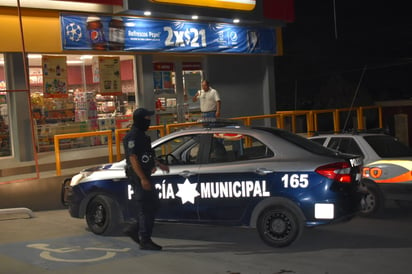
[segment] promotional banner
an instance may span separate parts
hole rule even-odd
[[[47,56],[43,55],[42,60],[43,77],[44,97],[47,98],[63,98],[68,97],[67,88],[67,77],[66,56]]]
[[[278,53],[275,29],[259,27],[248,27],[229,24],[213,23],[201,23],[188,21],[148,19],[132,17],[90,16],[73,15],[61,14],[61,21],[62,41],[64,50],[93,50],[114,51],[118,50],[129,51],[172,52],[215,53],[260,54],[276,55]]]

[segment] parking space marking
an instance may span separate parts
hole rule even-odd
[[[100,261],[112,258],[116,256],[118,252],[126,252],[130,250],[130,248],[117,249],[103,248],[95,248],[91,247],[81,248],[80,246],[72,247],[58,248],[52,249],[54,248],[49,248],[49,244],[36,243],[38,244],[30,244],[26,247],[42,250],[39,256],[47,260],[61,262],[93,262]],[[55,256],[54,253],[59,254],[73,252],[81,252],[83,248],[86,252],[88,250],[101,251],[106,253],[104,255],[93,258],[85,258],[74,259],[60,258]]]
[[[110,260],[122,259],[132,257],[137,257],[152,254],[149,252],[140,250],[138,246],[128,238],[124,237],[107,237],[90,234],[76,237],[70,237],[51,239],[39,240],[28,242],[19,242],[0,245],[0,254],[9,257],[34,265],[49,269],[57,269],[67,267],[72,267],[80,265],[101,263]]]

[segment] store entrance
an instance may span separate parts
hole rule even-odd
[[[181,57],[179,58],[172,58],[154,61],[153,67],[154,94],[156,110],[156,124],[161,125],[173,123],[177,123],[197,121],[200,117],[200,107],[198,102],[193,102],[192,98],[201,87],[201,82],[204,76],[201,58],[187,58]]]

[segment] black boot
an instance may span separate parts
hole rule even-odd
[[[162,247],[153,242],[151,239],[142,239],[142,241],[140,243],[140,249],[145,250],[157,250],[157,251],[162,249]]]

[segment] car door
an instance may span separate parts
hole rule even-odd
[[[166,141],[154,147],[156,158],[169,166],[169,172],[165,172],[159,169],[153,174],[154,181],[156,190],[159,192],[160,204],[160,208],[157,215],[157,219],[171,220],[194,221],[198,220],[198,204],[196,200],[196,188],[189,183],[198,181],[198,174],[201,157],[201,153],[204,142],[202,140],[204,135],[200,134],[191,134],[187,135],[181,135]]]
[[[221,222],[240,223],[247,211],[251,209],[259,198],[271,196],[266,187],[267,169],[258,169],[262,159],[272,157],[273,153],[262,143],[248,135],[234,133],[229,131],[209,134],[207,142],[208,146],[204,148],[209,150],[206,163],[200,166],[198,186],[199,195],[198,199],[200,222]]]

